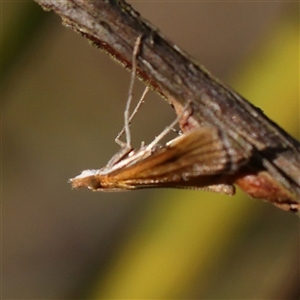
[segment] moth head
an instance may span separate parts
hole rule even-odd
[[[101,184],[97,178],[96,175],[98,170],[85,170],[79,175],[69,180],[72,186],[72,188],[88,188],[92,190],[97,190],[101,188]]]

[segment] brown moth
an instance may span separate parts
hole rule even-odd
[[[162,187],[185,188],[204,189],[233,195],[235,191],[234,186],[226,181],[224,175],[232,170],[236,169],[236,165],[225,146],[224,138],[216,128],[211,127],[197,128],[180,135],[163,146],[159,146],[158,142],[172,130],[177,123],[189,114],[188,110],[189,102],[181,111],[175,121],[156,137],[152,143],[137,150],[133,149],[131,145],[130,122],[143,101],[148,88],[146,88],[144,94],[131,115],[129,113],[131,103],[133,94],[133,86],[136,69],[136,62],[142,37],[140,35],[137,39],[133,52],[131,78],[128,98],[124,115],[124,127],[117,136],[116,141],[122,147],[120,152],[113,157],[104,168],[97,170],[85,170],[81,174],[70,180],[72,187],[77,188],[86,187],[95,191],[115,191]],[[126,143],[118,140],[125,130]]]
[[[177,137],[160,148],[156,141],[147,146],[142,147],[138,150],[131,149],[129,152],[113,161],[103,168],[98,170],[86,170],[76,177],[70,180],[72,187],[77,188],[86,187],[95,191],[114,191],[164,187],[182,188],[203,189],[232,195],[235,191],[233,185],[224,183],[224,174],[229,173],[232,167],[231,159],[219,133],[216,128],[198,128],[190,131]]]

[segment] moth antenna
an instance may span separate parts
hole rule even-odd
[[[130,117],[129,113],[132,100],[133,96],[133,88],[135,79],[137,64],[136,64],[138,52],[139,52],[142,38],[141,34],[137,39],[133,50],[132,61],[132,65],[131,76],[128,94],[128,98],[125,109],[124,114],[124,124],[126,139],[126,143],[121,142],[119,139],[116,139],[116,142],[122,147],[127,149],[131,148],[131,142],[130,123]]]
[[[130,116],[129,121],[130,122],[131,122],[133,118],[138,111],[140,107],[144,102],[145,97],[148,92],[149,92],[150,89],[147,85],[146,88],[145,88],[143,93],[134,110]],[[123,130],[124,132],[124,129]]]

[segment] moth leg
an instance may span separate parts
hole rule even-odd
[[[220,193],[232,196],[233,195],[235,194],[235,187],[233,185],[229,184],[215,184],[217,185],[212,185],[202,188],[201,189],[205,191],[216,192],[216,193]]]
[[[130,106],[132,101],[133,95],[133,89],[135,78],[137,66],[137,60],[138,52],[139,52],[142,39],[142,35],[139,35],[137,39],[133,50],[132,61],[132,65],[131,76],[128,94],[128,97],[124,113],[124,128],[126,137],[126,141],[125,143],[121,141],[120,142],[119,136],[120,138],[120,133],[115,140],[122,148],[129,149],[133,147],[131,147],[131,143],[130,122]]]
[[[231,196],[232,196],[235,194],[236,190],[235,191],[235,186],[230,184],[215,184],[201,187],[195,186],[182,186],[179,184],[178,186],[174,186],[174,188],[185,189],[197,190],[204,191],[219,193],[224,194]]]
[[[144,91],[134,110],[130,116],[129,119],[129,127],[131,124],[131,122],[133,118],[138,111],[140,107],[144,102],[145,97],[148,92],[149,92],[150,88],[147,86]],[[115,142],[121,146],[123,148],[127,146],[127,143],[122,142],[120,139],[120,138],[123,134],[125,130],[125,126],[124,125],[121,131],[120,131],[115,139]]]
[[[166,136],[169,132],[173,130],[176,125],[182,117],[187,110],[190,104],[190,102],[187,102],[185,106],[183,108],[181,112],[172,123],[168,126],[146,147],[147,150],[151,150],[153,147],[157,145],[160,140]]]
[[[106,166],[106,168],[112,167],[114,165],[126,157],[132,150],[133,152],[133,148],[127,148],[125,144],[125,147],[123,147],[114,155],[113,156],[108,162]]]

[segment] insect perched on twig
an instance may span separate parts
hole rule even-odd
[[[122,147],[120,151],[111,159],[105,167],[97,170],[85,170],[81,174],[70,180],[72,187],[77,188],[86,187],[95,191],[115,191],[163,187],[201,189],[234,195],[236,184],[251,197],[267,200],[284,210],[299,212],[300,208],[297,194],[289,192],[273,178],[282,178],[280,171],[267,161],[262,162],[252,146],[244,153],[242,147],[236,147],[233,141],[228,140],[228,135],[216,126],[192,124],[193,106],[188,100],[185,106],[174,106],[178,117],[168,126],[148,145],[143,145],[137,150],[132,147],[131,142],[130,123],[144,99],[149,88],[146,88],[144,94],[131,115],[130,110],[133,92],[133,85],[137,67],[137,58],[139,54],[142,37],[140,36],[136,41],[133,52],[131,78],[128,99],[124,113],[124,127],[114,140]],[[179,122],[183,133],[162,146],[158,144],[174,127]],[[120,138],[125,130],[126,142],[122,142]],[[267,170],[273,173],[274,177],[270,176]],[[251,166],[258,166],[258,171]]]
[[[178,136],[161,147],[159,144],[160,140],[167,135],[182,118],[186,118],[189,113],[189,103],[186,104],[182,111],[172,123],[148,145],[144,146],[137,150],[133,149],[131,145],[130,123],[137,110],[143,101],[148,88],[145,91],[137,106],[131,115],[129,115],[130,106],[132,99],[133,84],[136,70],[136,59],[138,54],[141,41],[141,37],[139,37],[136,42],[133,53],[131,79],[128,99],[124,115],[124,127],[118,135],[116,141],[121,147],[120,152],[115,155],[104,168],[97,170],[85,170],[81,174],[70,180],[72,187],[75,188],[86,187],[96,191],[114,191],[161,187],[185,188],[204,189],[233,195],[235,191],[234,186],[224,180],[224,174],[229,174],[238,167],[237,166],[226,147],[222,135],[216,128],[210,127],[197,128]],[[118,140],[125,130],[126,143]]]
[[[169,142],[164,146],[158,147],[156,140],[151,144],[136,150],[132,149],[127,153],[100,170],[87,170],[71,180],[73,188],[87,187],[93,190],[108,191],[129,190],[136,189],[162,187],[187,188],[204,189],[234,195],[234,188],[232,185],[223,183],[223,176],[224,172],[230,172],[231,166],[231,160],[224,146],[217,130],[209,128],[202,128],[193,130],[174,139]]]

